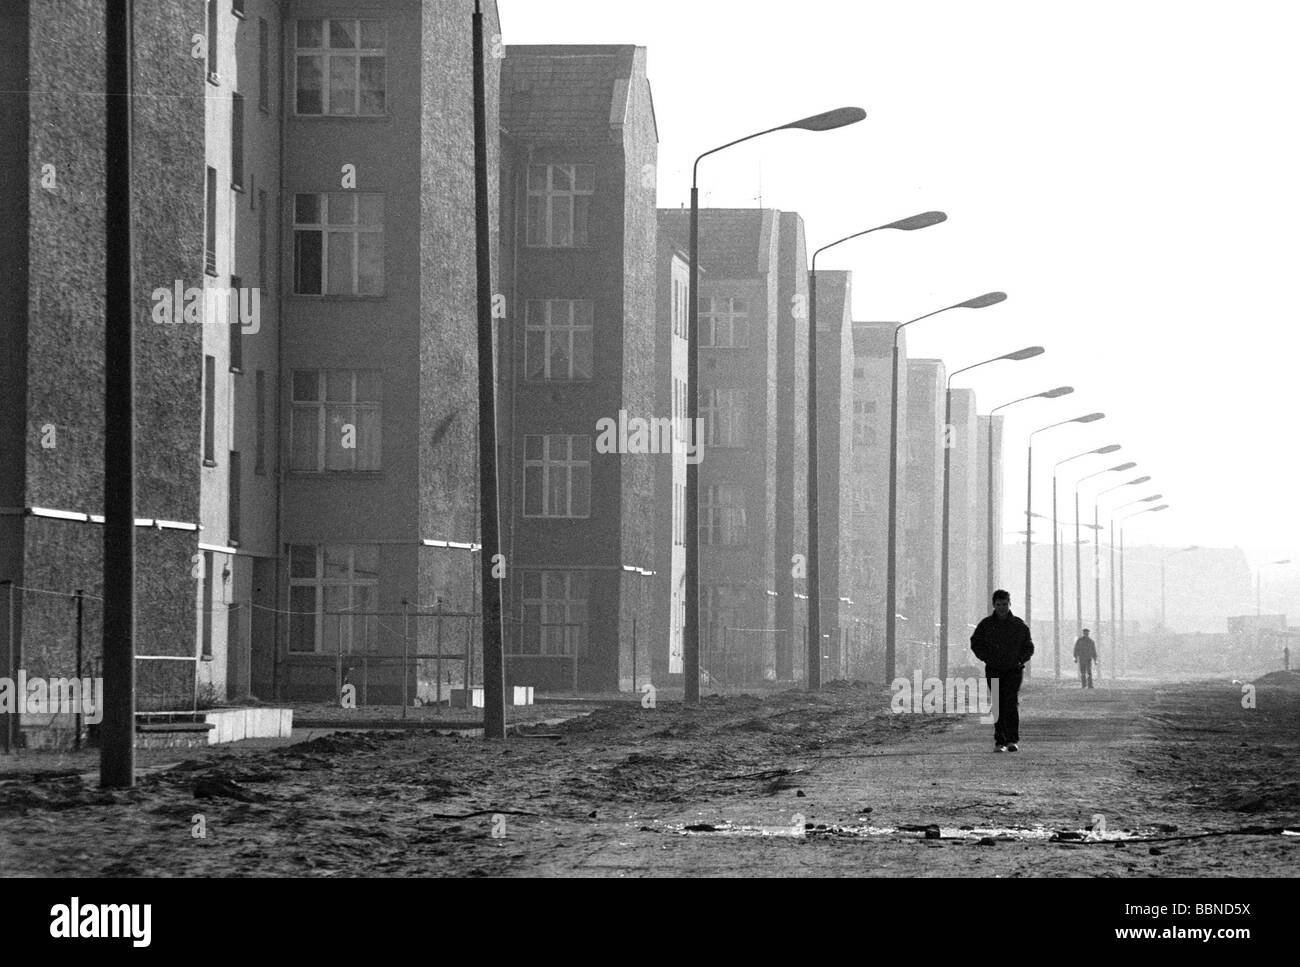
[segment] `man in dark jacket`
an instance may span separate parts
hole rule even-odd
[[[1089,637],[1089,629],[1084,628],[1081,637],[1077,639],[1074,648],[1074,657],[1079,666],[1081,686],[1085,688],[1093,688],[1092,661],[1099,661],[1095,642]]]
[[[1010,612],[1010,593],[1000,588],[992,596],[993,614],[981,620],[971,637],[971,647],[976,657],[986,665],[986,676],[990,689],[997,687],[998,716],[995,726],[995,752],[1019,751],[1019,733],[1018,692],[1022,682],[1024,665],[1035,652],[1030,630],[1023,620]]]

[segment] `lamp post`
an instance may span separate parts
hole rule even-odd
[[[912,231],[938,224],[948,219],[941,211],[930,211],[846,236],[819,248],[812,255],[809,279],[807,446],[807,505],[808,520],[807,575],[808,597],[807,686],[811,692],[821,688],[821,657],[819,555],[817,418],[817,365],[816,326],[817,312],[816,266],[818,256],[826,250],[856,238],[885,229]]]
[[[1030,626],[1032,611],[1032,521],[1035,515],[1032,511],[1033,449],[1033,439],[1035,435],[1059,427],[1074,424],[1086,424],[1104,418],[1103,413],[1094,413],[1047,425],[1031,432],[1028,439],[1027,456],[1026,519],[1026,566],[1024,606],[1024,622]],[[1053,565],[1055,569],[1055,548],[1056,532],[1054,526],[1053,531],[1054,550]],[[1059,656],[1056,660],[1056,677],[1059,677]],[[1055,595],[1053,601],[1055,609]]]
[[[1187,552],[1199,549],[1197,545],[1189,545],[1189,546],[1172,551],[1162,556],[1161,561],[1161,625],[1162,631],[1167,631],[1166,598],[1166,562],[1169,558],[1178,554]]]
[[[1061,569],[1059,548],[1060,542],[1058,517],[1057,480],[1057,472],[1060,466],[1073,460],[1091,455],[1109,453],[1119,449],[1119,445],[1115,444],[1083,452],[1056,462],[1053,466],[1052,481],[1053,559],[1053,618],[1054,662],[1055,678],[1060,679],[1060,638],[1059,634],[1060,616],[1060,573]],[[1075,422],[1084,423],[1091,423],[1105,418],[1105,413],[1096,412],[1077,418]]]
[[[991,409],[988,415],[990,419],[987,445],[986,530],[986,602],[995,588],[994,559],[994,494],[993,443],[994,427],[992,416],[999,411],[1029,400],[1041,398],[1056,398],[1073,392],[1073,387],[1058,387],[1050,390],[1019,398]]]
[[[1094,527],[1098,536],[1094,568],[1097,624],[1099,635],[1102,621],[1100,591],[1100,537],[1102,529],[1099,524],[1099,504],[1103,496],[1125,487],[1143,484],[1151,480],[1151,476],[1145,475],[1100,491],[1094,498]],[[1114,615],[1115,601],[1114,569],[1115,561],[1113,515],[1112,510],[1111,523],[1111,531],[1109,577],[1111,596],[1111,618],[1109,632],[1109,639],[1112,653],[1111,668],[1111,680],[1115,681],[1117,669],[1117,643],[1115,637],[1115,619]]]
[[[1125,471],[1131,469],[1137,465],[1133,462],[1127,462],[1122,464],[1089,474],[1077,480],[1075,484],[1075,517],[1076,539],[1076,613],[1079,626],[1081,630],[1083,625],[1081,566],[1081,545],[1079,541],[1080,531],[1080,505],[1079,501],[1080,487],[1085,481],[1108,473]],[[1094,530],[1098,529],[1094,521]],[[1096,632],[1100,637],[1100,628]],[[1116,444],[1116,450],[1121,448]]]
[[[857,107],[844,107],[751,134],[703,152],[693,162],[689,240],[688,325],[687,417],[693,433],[697,424],[699,404],[698,364],[699,354],[698,282],[699,278],[699,209],[698,166],[702,159],[732,146],[777,131],[791,129],[827,131],[858,122],[866,117],[865,111]],[[683,641],[684,701],[688,705],[699,704],[699,638],[700,630],[699,597],[698,478],[698,463],[688,462],[685,501],[686,558],[685,567],[685,623]]]
[[[951,452],[955,444],[951,410],[952,402],[952,381],[957,375],[997,361],[1020,361],[1041,355],[1045,350],[1040,346],[1033,346],[986,360],[954,371],[948,378],[945,399],[945,427],[942,496],[941,585],[940,591],[939,652],[939,679],[946,679],[948,664],[949,599],[950,577],[950,470]],[[1059,396],[1074,391],[1069,387],[1061,387],[1055,391]],[[971,453],[977,452],[977,438]]]
[[[891,416],[887,552],[886,561],[886,616],[894,615],[896,611],[897,474],[897,450],[899,386],[899,353],[898,336],[905,327],[944,312],[959,308],[982,309],[1005,301],[1007,293],[994,291],[926,314],[904,322],[895,327],[893,338],[891,395]],[[893,681],[895,668],[896,622],[891,618],[886,625],[886,655],[885,682]]]
[[[1138,514],[1150,511],[1166,509],[1167,505],[1157,508],[1144,508],[1119,518],[1121,524],[1119,535],[1119,634],[1122,653],[1127,667],[1127,636],[1125,624],[1125,601],[1124,556],[1123,521]],[[1142,503],[1150,503],[1163,498],[1163,494],[1155,494],[1124,504],[1115,510],[1119,510]]]
[[[1257,627],[1258,629],[1258,620],[1262,615],[1262,601],[1261,580],[1263,567],[1286,565],[1291,563],[1290,559],[1280,559],[1260,566],[1257,570],[1257,598],[1256,607]]]

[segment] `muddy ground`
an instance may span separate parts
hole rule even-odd
[[[1300,675],[1276,673],[1256,682],[1253,709],[1231,681],[1106,683],[1093,691],[1033,680],[1022,694],[1022,752],[994,754],[990,728],[971,716],[891,713],[885,687],[836,683],[815,696],[793,690],[758,696],[708,697],[695,709],[675,703],[540,707],[534,714],[578,718],[526,727],[504,743],[407,729],[325,733],[288,745],[244,743],[186,753],[151,751],[140,762],[152,768],[132,791],[100,791],[82,759],[18,755],[0,769],[0,874],[11,876],[659,876],[663,875],[1094,876],[1295,876],[1300,870],[1300,832]]]

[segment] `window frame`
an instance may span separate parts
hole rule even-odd
[[[297,648],[295,620],[302,617],[302,613],[291,613],[286,646],[290,655],[330,655],[325,649],[325,608],[326,590],[330,588],[348,588],[346,612],[356,610],[356,588],[369,588],[373,610],[377,610],[382,558],[380,544],[367,542],[318,544],[307,542],[289,542],[285,550],[285,567],[289,577],[289,611],[293,612],[294,589],[309,588],[314,591],[313,624],[313,649],[307,650]],[[373,653],[378,651],[377,616],[360,614],[347,623],[347,650],[343,649],[341,640],[339,651],[346,654]],[[325,561],[327,548],[347,548],[347,573],[341,577],[327,576]],[[293,554],[295,548],[313,548],[315,573],[310,577],[293,575]],[[357,578],[357,553],[359,549],[368,549],[374,553],[375,568],[373,577]],[[354,649],[356,627],[354,622],[357,617],[366,619],[364,638],[371,645],[360,653]],[[372,624],[376,633],[370,633]]]
[[[747,524],[747,493],[744,485],[733,483],[722,483],[705,486],[702,496],[699,517],[699,542],[701,546],[719,546],[730,547],[743,546],[749,544],[749,534]],[[726,496],[739,497],[738,501],[722,499]]]
[[[359,475],[371,476],[383,473],[383,371],[378,369],[334,369],[309,367],[289,370],[290,421],[289,426],[289,472],[298,475],[324,476],[331,475]],[[374,422],[378,439],[373,446],[357,446],[350,449],[352,466],[348,468],[332,468],[327,465],[331,452],[327,438],[332,410],[348,409],[352,417],[348,421],[356,428],[359,439],[362,423],[357,414],[363,410],[376,414]],[[300,468],[296,462],[297,422],[302,411],[313,410],[316,427],[316,438],[313,448],[315,469]],[[328,400],[328,387],[330,374],[349,374],[350,400]],[[297,399],[296,394],[296,376],[301,373],[314,373],[317,384],[317,397],[313,400]],[[378,400],[357,400],[358,378],[361,374],[374,374],[378,388]],[[374,451],[376,466],[357,468],[357,461],[360,454]]]
[[[596,180],[594,164],[579,162],[564,163],[531,163],[525,167],[525,247],[541,249],[587,249],[591,247],[591,219]],[[557,204],[559,199],[568,199],[568,243],[556,242]],[[536,214],[534,200],[539,198],[545,213],[545,227],[542,240],[535,240]],[[556,172],[562,169],[567,171],[569,188],[555,188]],[[539,188],[534,187],[534,172],[539,169],[545,170],[545,185]],[[581,198],[583,238],[579,240],[578,235],[580,198]],[[588,187],[579,188],[580,174]]]
[[[751,301],[747,296],[711,296],[708,300],[708,308],[700,311],[700,348],[713,349],[731,349],[744,350],[750,348],[749,341],[749,305]],[[719,322],[726,322],[729,342],[719,343],[717,339]],[[736,325],[738,321],[743,322],[742,342],[736,342]],[[744,312],[738,312],[735,307],[737,301],[745,305]],[[721,303],[727,304],[725,309],[718,308]]]
[[[584,570],[530,569],[523,572],[521,587],[521,632],[514,654],[542,658],[576,659],[585,657],[589,651],[591,618],[592,573]],[[536,632],[536,650],[525,649],[531,630]],[[529,587],[531,578],[537,578],[537,591],[535,596]],[[555,595],[552,579],[559,579],[561,594]],[[558,649],[554,644],[555,638],[548,632],[560,630]],[[575,620],[577,611],[581,612],[581,620]],[[559,612],[560,621],[551,620]]]
[[[527,519],[550,520],[582,520],[591,518],[592,483],[591,478],[591,435],[556,433],[552,434],[525,434],[524,439],[522,516]],[[563,473],[566,487],[565,498],[566,513],[550,513],[549,509],[555,501],[554,492],[559,483],[553,483],[553,475]],[[575,496],[579,491],[574,478],[585,467],[585,512],[575,513]],[[538,479],[541,491],[539,499],[540,512],[529,512],[532,489],[529,480]],[[529,457],[530,440],[542,440],[540,458]],[[585,440],[586,460],[573,457],[577,440]],[[565,440],[565,456],[552,455],[552,441]],[[580,507],[584,501],[577,500],[576,505]],[[539,475],[529,472],[538,469]]]
[[[387,297],[386,248],[386,194],[378,192],[342,191],[338,192],[291,192],[293,247],[293,295],[297,297],[347,299],[378,299]],[[351,289],[344,292],[331,292],[329,271],[331,236],[350,234]],[[301,291],[302,255],[299,245],[299,235],[313,233],[319,234],[319,266],[320,292]],[[379,275],[377,292],[359,292],[361,277],[361,241],[363,235],[377,236]],[[299,198],[315,197],[319,221],[303,222],[298,221]],[[352,205],[352,220],[348,222],[331,222],[331,209],[338,199],[349,199]],[[364,199],[378,199],[378,219],[375,225],[361,223],[361,207]]]
[[[293,101],[292,115],[296,118],[319,118],[334,119],[390,117],[388,57],[389,22],[387,18],[363,17],[294,17],[293,22],[293,83],[289,87]],[[350,57],[355,60],[353,78],[354,110],[350,113],[333,113],[331,99],[332,59]],[[362,113],[363,90],[361,85],[362,64],[364,59],[383,60],[383,111]],[[320,87],[321,110],[317,112],[304,112],[300,110],[300,61],[309,57],[321,58]],[[338,22],[355,25],[356,47],[333,47],[329,45],[331,24]],[[362,47],[362,23],[382,23],[384,32],[383,47]],[[300,42],[300,23],[315,22],[321,24],[321,47],[303,47]]]
[[[595,302],[590,299],[526,299],[525,305],[524,374],[527,382],[574,383],[589,382],[595,378],[594,365]],[[554,339],[567,339],[568,376],[552,375],[552,358]],[[534,376],[530,362],[533,348],[540,337],[542,344],[542,375]],[[576,349],[580,333],[588,333],[586,348],[586,375],[579,375],[579,355]],[[567,322],[556,325],[555,318],[557,309],[562,309],[567,315]],[[579,307],[586,307],[586,322],[585,326],[578,321]],[[537,324],[534,313],[537,307],[541,307],[542,321]]]

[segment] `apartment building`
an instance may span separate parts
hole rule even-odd
[[[136,9],[134,129],[137,476],[139,705],[174,707],[199,697],[336,698],[341,676],[355,682],[364,662],[370,701],[392,701],[421,691],[420,676],[397,656],[431,650],[438,630],[429,622],[404,626],[403,611],[474,612],[477,418],[470,0],[373,2],[198,0]],[[8,160],[31,180],[0,187],[13,230],[0,243],[23,278],[3,293],[3,401],[23,419],[4,422],[0,577],[37,589],[97,592],[101,574],[102,426],[103,105],[79,93],[103,88],[103,9],[79,2],[5,7],[5,89],[35,92],[4,97]],[[46,665],[67,664],[66,611],[19,598],[18,640],[59,652]],[[98,654],[98,612],[88,597],[85,636],[92,663]],[[489,126],[496,126],[498,60],[488,59]],[[495,3],[486,3],[488,36],[499,32]]]
[[[850,552],[852,533],[854,402],[853,365],[852,272],[822,269],[816,273],[817,305],[817,405],[820,621],[823,638],[823,680],[851,677],[858,669],[849,667],[850,637],[856,642],[864,630],[854,619],[852,592],[865,583],[864,561]]]
[[[979,549],[983,545],[978,530],[978,430],[975,392],[967,388],[952,389],[951,417],[947,438],[950,461],[949,490],[949,607],[948,614],[950,666],[968,664],[970,659],[969,640],[973,627],[983,615],[982,592],[984,577]]]
[[[893,348],[897,323],[887,322],[853,322],[852,419],[849,527],[850,582],[847,596],[854,602],[849,611],[857,625],[865,629],[867,654],[871,657],[871,665],[864,673],[878,679],[883,676],[885,640],[889,479],[889,453]],[[898,383],[899,403],[897,461],[901,480],[907,452],[908,428],[908,381],[906,377],[906,330],[897,334],[899,349]]]
[[[670,628],[654,621],[657,583],[672,587],[672,576],[656,569],[657,500],[672,508],[672,490],[656,494],[656,469],[674,460],[655,433],[638,443],[634,422],[672,416],[658,411],[655,287],[658,266],[655,178],[658,139],[644,49],[632,46],[507,46],[502,60],[501,103],[502,183],[501,286],[512,324],[502,328],[500,403],[503,548],[508,564],[507,681],[542,688],[627,689],[650,673],[651,655],[671,649]]]
[[[1005,418],[1001,415],[979,415],[977,419],[979,436],[977,512],[978,535],[975,544],[978,550],[978,575],[981,607],[977,614],[984,616],[992,612],[991,595],[999,586],[1013,592],[1013,611],[1020,607],[1018,599],[1002,571],[1003,527],[1003,422]],[[992,527],[988,524],[992,507]],[[990,484],[993,492],[991,502],[989,496]]]
[[[944,400],[946,377],[941,359],[909,359],[907,364],[908,394],[908,437],[907,460],[900,477],[901,530],[898,599],[906,621],[898,637],[898,666],[904,675],[918,669],[929,675],[937,672],[937,635],[939,616],[939,580],[942,527],[942,477],[944,436]]]

